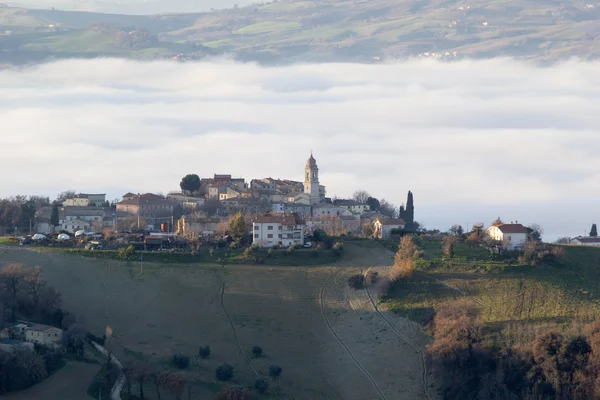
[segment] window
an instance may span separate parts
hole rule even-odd
[[[282,231],[280,230],[282,230],[282,226],[280,226],[282,225],[278,226],[278,230]]]
[[[282,238],[282,234],[279,234],[278,237],[280,240]]]
[[[510,241],[511,241],[511,236],[507,236],[507,240]]]
[[[269,229],[267,230],[273,230],[273,226],[271,225],[270,224],[267,228]]]
[[[271,239],[273,238],[273,234],[268,234],[268,238]]]
[[[257,225],[253,228],[256,230],[259,230],[260,226],[259,228],[259,225]]]
[[[256,239],[260,238],[259,237],[259,234],[255,234],[254,237]]]

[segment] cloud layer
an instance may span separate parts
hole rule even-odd
[[[596,130],[600,125],[598,64],[572,62],[546,68],[504,59],[450,63],[415,61],[392,65],[326,64],[270,68],[224,61],[206,63],[138,62],[106,59],[57,62],[15,71],[0,71],[0,118],[3,173],[0,177],[0,195],[43,193],[51,196],[64,189],[109,192],[114,198],[125,191],[165,191],[176,189],[182,175],[193,172],[203,176],[226,172],[249,179],[268,176],[301,180],[307,156],[313,150],[329,195],[347,196],[360,187],[400,205],[409,189],[415,192],[419,217],[430,227],[446,228],[448,223],[487,222],[497,217],[545,224],[551,235],[579,234],[598,216],[595,200],[600,197],[600,136]]]

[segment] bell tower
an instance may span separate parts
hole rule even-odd
[[[310,198],[311,205],[320,203],[320,195],[318,173],[318,169],[316,161],[311,152],[310,158],[308,160],[305,169],[304,189],[304,193],[308,194]]]

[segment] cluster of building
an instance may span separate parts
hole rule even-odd
[[[252,217],[254,225],[252,231],[255,242],[264,246],[295,244],[303,244],[304,235],[298,232],[311,232],[319,228],[333,235],[346,234],[361,235],[365,224],[372,225],[372,229],[378,237],[388,237],[393,229],[402,229],[405,224],[402,220],[388,218],[376,211],[370,209],[369,205],[352,200],[327,198],[326,186],[320,184],[318,163],[311,153],[304,169],[304,181],[268,178],[253,179],[248,182],[243,178],[235,178],[230,175],[216,174],[211,178],[201,179],[199,190],[193,193],[170,193],[166,196],[149,193],[143,194],[126,193],[119,201],[109,205],[104,194],[81,194],[65,201],[59,209],[58,227],[51,224],[52,208],[48,207],[38,211],[36,223],[37,233],[46,234],[59,230],[74,234],[79,231],[100,232],[106,229],[119,230],[158,230],[170,232],[189,238],[214,235],[228,218],[240,211]]]
[[[21,350],[33,351],[35,344],[55,349],[62,347],[63,335],[63,330],[52,326],[20,322],[0,330],[0,351],[11,353]]]

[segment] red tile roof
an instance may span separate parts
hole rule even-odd
[[[528,231],[526,227],[525,227],[521,224],[503,224],[496,227],[501,231],[501,232],[506,234],[509,233],[515,234],[516,233],[528,233]]]
[[[379,220],[382,225],[391,225],[395,226],[397,225],[404,226],[407,224],[406,223],[403,219],[397,218],[399,219],[387,218],[378,218],[380,217],[376,218]]]
[[[124,205],[136,205],[157,204],[163,204],[167,202],[167,201],[164,197],[156,195],[150,193],[146,193],[148,194],[140,195],[128,200],[124,200],[117,204]]]

